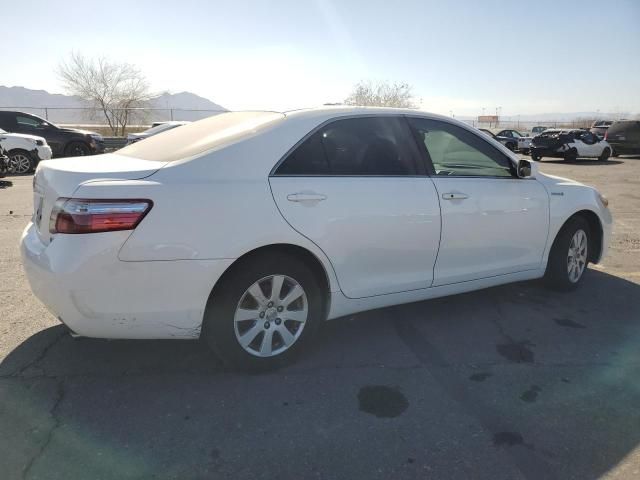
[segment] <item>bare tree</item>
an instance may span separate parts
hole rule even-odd
[[[416,108],[416,105],[412,90],[412,86],[405,82],[387,83],[389,82],[381,82],[374,84],[368,81],[362,81],[355,85],[351,94],[345,99],[344,103],[348,105],[367,106],[395,107],[404,108]]]
[[[106,121],[114,135],[123,135],[136,110],[147,106],[149,101],[154,95],[150,92],[148,82],[142,73],[132,64],[113,62],[104,58],[91,59],[72,51],[69,61],[61,63],[58,67],[58,74],[67,92],[80,97],[90,102],[103,113]]]

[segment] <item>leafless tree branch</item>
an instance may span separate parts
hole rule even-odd
[[[137,109],[143,109],[154,96],[150,91],[149,85],[143,74],[133,64],[113,62],[104,58],[90,59],[79,53],[72,52],[68,61],[61,63],[58,67],[58,74],[67,93],[78,96],[90,102],[103,113],[106,121],[114,135],[124,135],[127,127]]]
[[[344,103],[348,105],[367,106],[395,107],[402,108],[416,108],[416,105],[412,90],[412,86],[405,82],[394,82],[396,83],[381,82],[374,84],[368,81],[362,81],[355,85],[351,94],[345,99]]]

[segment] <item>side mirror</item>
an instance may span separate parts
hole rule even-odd
[[[530,160],[524,159],[519,159],[517,166],[517,176],[520,178],[535,178],[535,173],[537,169],[534,162]]]

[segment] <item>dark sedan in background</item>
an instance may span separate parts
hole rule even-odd
[[[96,133],[77,129],[59,127],[35,115],[17,111],[0,111],[0,127],[8,132],[34,135],[45,138],[52,150],[52,157],[92,155],[104,152],[104,140],[102,136]]]

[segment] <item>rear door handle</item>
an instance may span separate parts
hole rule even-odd
[[[326,195],[315,193],[307,193],[301,192],[287,195],[287,200],[294,202],[317,202],[322,201],[327,199]]]
[[[468,197],[469,196],[463,193],[454,192],[450,192],[448,193],[444,193],[442,194],[442,198],[446,200],[452,200],[467,199]]]

